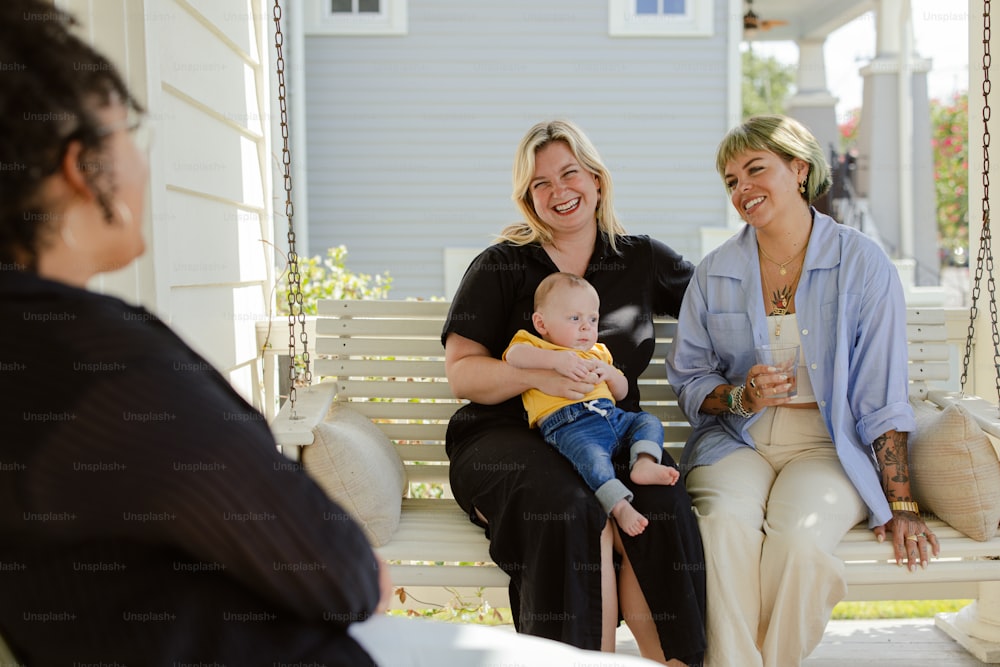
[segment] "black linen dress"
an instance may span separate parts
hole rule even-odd
[[[475,507],[489,519],[490,556],[511,576],[509,591],[517,631],[550,638],[588,649],[601,648],[600,534],[608,519],[593,494],[567,460],[528,427],[520,396],[496,405],[469,404],[458,411],[449,423],[447,449],[451,464],[451,485],[457,501],[476,523]],[[644,532],[635,538],[618,531],[653,615],[665,655],[699,664],[706,644],[704,628],[705,572],[700,534],[688,494],[681,483],[674,486],[638,486],[628,480],[628,451],[615,461],[619,476],[635,495],[633,505],[651,520]],[[618,367],[629,379],[629,394],[617,405],[631,411],[639,409],[638,377],[648,365],[654,346],[652,315],[676,315],[693,268],[669,247],[645,236],[626,236],[619,239],[617,255],[600,235],[585,276],[601,295],[599,340],[608,346]],[[480,343],[498,360],[515,332],[522,328],[536,334],[531,322],[534,290],[543,278],[558,269],[539,245],[518,246],[505,242],[489,247],[471,263],[455,296],[442,335],[443,343],[452,332]],[[673,463],[665,452],[663,463]]]

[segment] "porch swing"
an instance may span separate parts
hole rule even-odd
[[[301,345],[302,370],[293,363],[289,373],[289,397],[270,424],[284,454],[298,461],[303,450],[306,464],[325,441],[315,434],[342,420],[341,407],[350,407],[372,422],[404,464],[410,482],[447,483],[449,461],[443,446],[448,421],[460,404],[449,389],[439,336],[448,313],[448,302],[366,301],[320,301],[315,336],[318,359],[312,360],[305,325],[292,220],[291,187],[279,0],[275,0],[277,63],[282,127],[286,209],[289,220],[289,356]],[[918,575],[886,565],[885,545],[876,543],[865,526],[854,527],[834,552],[844,561],[849,600],[973,598],[980,600],[938,623],[952,635],[978,635],[1000,657],[1000,536],[972,537],[939,516],[931,520],[942,545],[942,559]],[[1000,348],[989,217],[989,40],[990,0],[984,0],[984,106],[982,227],[959,392],[936,389],[929,382],[949,379],[952,362],[943,309],[909,308],[907,313],[910,395],[916,405],[942,415],[956,403],[984,431],[1000,440],[1000,416],[997,405],[965,393],[985,273],[994,348],[994,363],[1000,372]],[[388,563],[396,586],[506,589],[509,579],[492,561],[482,530],[471,523],[452,498],[403,498],[399,526],[376,550]],[[676,405],[675,392],[665,381],[662,365],[652,365],[640,378],[641,407],[664,421],[666,450],[677,457],[692,429]],[[666,318],[655,318],[656,358],[661,359],[675,323]],[[982,433],[977,434],[977,457],[990,447]],[[366,477],[374,485],[383,473],[381,467]],[[324,377],[324,382],[312,385],[312,375]],[[1000,404],[1000,376],[998,372],[996,401]]]

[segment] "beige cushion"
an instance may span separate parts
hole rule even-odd
[[[342,404],[335,404],[325,420],[313,430],[314,442],[303,449],[302,460],[305,468],[332,499],[339,503],[357,519],[373,546],[380,546],[388,542],[399,525],[401,510],[401,500],[406,488],[406,475],[404,467],[393,445],[377,426],[366,417],[355,410]]]
[[[985,541],[995,536],[1000,518],[1000,461],[991,443],[972,415],[958,404],[953,404],[943,410],[916,404],[917,430],[909,437],[912,492],[922,510],[931,512],[964,534],[976,540]]]

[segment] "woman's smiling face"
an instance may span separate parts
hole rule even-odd
[[[747,151],[736,156],[725,165],[725,183],[733,205],[746,222],[758,228],[777,215],[787,212],[793,204],[801,205],[804,201],[798,189],[800,183],[808,173],[808,165],[803,160],[795,159],[788,161],[769,151]]]
[[[534,176],[528,186],[534,208],[539,219],[546,224],[554,235],[573,230],[582,226],[595,224],[597,207],[600,200],[599,180],[597,176],[584,168],[573,154],[567,144],[561,141],[552,141],[536,152]]]

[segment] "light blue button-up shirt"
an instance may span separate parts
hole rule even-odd
[[[891,517],[871,443],[889,430],[908,432],[915,430],[914,414],[908,400],[908,370],[904,296],[898,274],[888,257],[872,239],[813,209],[814,224],[794,300],[802,351],[818,405],[845,470],[869,510],[869,527],[885,524]],[[681,457],[685,469],[716,462],[739,447],[754,446],[747,429],[761,414],[745,419],[731,414],[709,415],[699,412],[704,399],[720,384],[743,385],[754,360],[754,346],[769,342],[758,260],[756,230],[747,224],[740,232],[706,256],[697,268],[683,300],[676,335],[667,358],[667,376],[678,393],[680,406],[694,428]]]

